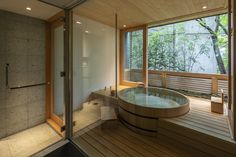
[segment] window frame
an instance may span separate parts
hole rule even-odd
[[[119,79],[120,81],[120,85],[129,86],[136,86],[140,84],[142,82],[137,82],[129,81],[124,79],[124,65],[125,49],[124,44],[125,46],[125,33],[133,31],[142,30],[143,32],[143,65],[142,69],[143,77],[142,76],[144,86],[147,87],[148,85],[148,65],[147,58],[148,60],[147,47],[148,42],[147,39],[147,32],[148,26],[146,25],[141,25],[139,26],[133,27],[121,29],[120,32],[120,61],[119,72],[120,74]]]

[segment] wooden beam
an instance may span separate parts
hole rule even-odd
[[[212,77],[211,81],[212,79],[212,86],[211,90],[212,94],[218,94],[218,79],[216,77]]]
[[[186,15],[184,15],[176,17],[165,19],[166,20],[155,21],[147,24],[149,27],[165,25],[174,23],[186,21],[191,20],[198,18],[206,17],[215,15],[227,13],[227,8],[223,7],[219,7],[221,8],[212,9],[212,10],[203,11],[199,12]]]
[[[166,73],[162,73],[161,76],[162,87],[166,88],[167,86],[166,78],[166,76],[167,78]]]
[[[122,86],[123,82],[124,76],[124,30],[120,30],[120,52],[119,56],[120,54],[119,59],[119,82]]]
[[[148,29],[147,24],[145,27],[144,25],[143,32],[143,82],[145,87],[148,87]]]
[[[208,74],[198,73],[182,72],[176,72],[168,71],[152,70],[148,70],[149,74],[159,74],[166,73],[166,75],[175,76],[190,77],[194,78],[198,78],[211,79],[212,77],[216,77],[219,80],[228,80],[228,75],[220,74]],[[137,69],[133,69],[131,70],[138,71],[138,69]]]
[[[46,83],[47,81],[46,90],[46,109],[45,107],[46,111],[46,119],[50,118],[51,109],[50,105],[51,107],[51,34],[50,23],[46,23],[46,49],[45,53],[46,52],[45,56],[46,56]]]
[[[46,64],[46,83],[47,81],[46,90],[46,117],[48,124],[52,127],[61,135],[63,135],[59,130],[64,124],[63,125],[63,120],[58,116],[54,114],[53,110],[54,110],[53,84],[53,57],[54,47],[53,43],[54,39],[54,29],[64,24],[62,20],[59,18],[62,16],[62,12],[61,12],[51,17],[46,24]]]
[[[54,122],[55,121],[51,119],[47,119],[47,122],[58,134],[63,137],[64,135],[64,134],[61,130],[61,126],[60,126]]]
[[[231,1],[232,0],[228,0],[228,33],[229,31],[228,36],[228,80],[229,78],[228,83],[228,110],[231,110],[232,100],[231,86],[231,82],[232,64],[234,63],[231,63],[232,44],[231,40],[232,36],[232,16],[231,11],[232,13],[231,6],[232,8]]]
[[[61,18],[64,18],[65,16],[64,11],[61,11],[59,12],[47,20],[47,22],[51,23],[56,21]]]
[[[233,22],[232,20],[233,25],[233,29],[232,33],[233,43],[232,42],[233,46],[231,47],[233,47],[232,51],[231,62],[233,65],[231,66],[232,68],[231,70],[233,71],[231,76],[232,84],[231,83],[232,87],[232,92],[231,90],[232,94],[232,106],[233,118],[232,116],[233,122],[233,127],[232,132],[233,130],[233,136],[235,140],[236,138],[236,83],[235,79],[236,75],[236,54],[235,56],[236,48],[236,2],[233,0],[232,0]]]
[[[140,83],[141,82],[135,82],[123,80],[121,85],[125,86],[134,87],[138,86]]]
[[[123,32],[127,32],[134,31],[141,30],[147,27],[147,25],[145,24],[141,25],[140,25],[132,27],[125,28],[121,29]]]

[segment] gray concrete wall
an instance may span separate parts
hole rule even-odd
[[[12,90],[6,89],[5,82],[5,67],[6,63],[10,63],[9,72],[9,86],[13,87],[45,82],[45,22],[37,19],[8,12],[0,10],[0,138],[4,137],[39,124],[45,122],[45,86],[39,86],[27,88]]]

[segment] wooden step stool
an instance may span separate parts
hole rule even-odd
[[[211,112],[220,113],[218,114],[223,114],[224,110],[224,94],[222,88],[221,91],[221,97],[217,97],[211,96]]]

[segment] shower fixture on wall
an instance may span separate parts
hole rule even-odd
[[[63,9],[67,9],[68,10],[72,9],[77,6],[85,2],[87,0],[37,0],[47,4]]]

